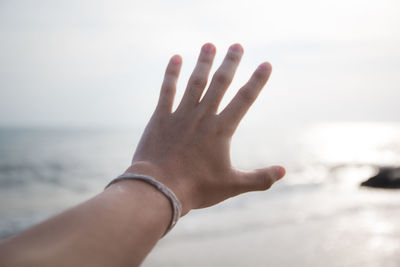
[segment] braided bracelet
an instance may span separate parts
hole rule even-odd
[[[154,178],[150,176],[138,174],[130,173],[124,173],[111,181],[105,188],[109,187],[112,184],[119,181],[124,180],[128,180],[135,179],[143,181],[148,183],[152,185],[162,193],[168,198],[171,204],[173,212],[172,218],[170,223],[166,231],[163,236],[165,236],[176,224],[181,215],[182,209],[181,203],[179,201],[175,194],[166,186]]]

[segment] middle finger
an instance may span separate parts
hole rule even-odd
[[[200,102],[201,108],[206,110],[210,112],[216,113],[220,102],[221,102],[222,98],[233,79],[233,77],[243,54],[243,47],[239,44],[233,44],[229,49],[221,65],[218,69],[213,76],[212,80],[208,89],[204,97]]]

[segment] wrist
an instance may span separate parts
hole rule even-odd
[[[158,190],[152,185],[140,180],[135,180],[123,180],[110,184],[110,186],[105,189],[105,195],[112,204],[112,209],[116,212],[124,215],[118,216],[121,222],[132,222],[129,224],[140,224],[140,228],[144,231],[152,231],[155,236],[159,238],[165,233],[169,226],[173,212],[169,200]],[[141,216],[137,216],[138,210],[141,210]]]
[[[191,209],[190,189],[188,185],[183,182],[183,180],[178,178],[178,175],[170,171],[166,168],[156,164],[149,162],[145,161],[133,162],[124,173],[133,173],[138,174],[147,175],[152,177],[163,184],[171,190],[176,196],[180,202],[182,206],[182,216],[188,213]]]

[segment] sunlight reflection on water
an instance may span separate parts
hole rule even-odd
[[[326,163],[346,163],[380,165],[398,165],[400,162],[399,152],[400,134],[400,126],[396,124],[386,123],[352,123],[338,123],[320,124],[312,127],[305,132],[304,137],[306,145],[312,154],[313,152],[316,158]]]

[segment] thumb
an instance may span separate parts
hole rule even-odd
[[[252,191],[261,191],[269,189],[272,185],[274,183],[285,175],[286,172],[284,167],[280,166],[271,166],[265,168],[257,169],[247,172],[242,172],[243,188],[245,192]]]

